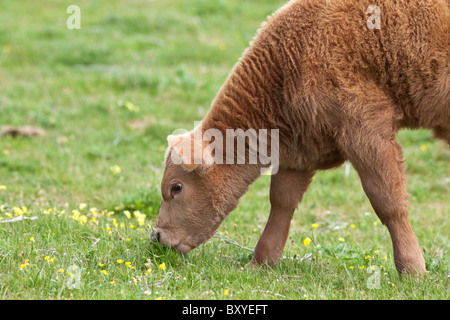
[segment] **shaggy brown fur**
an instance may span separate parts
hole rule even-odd
[[[364,189],[376,213],[389,230],[393,243],[395,264],[399,271],[425,273],[425,265],[418,242],[411,228],[408,216],[406,180],[401,148],[395,141],[395,136],[400,127],[433,129],[436,136],[450,141],[450,12],[448,0],[427,0],[419,2],[404,0],[377,0],[381,15],[381,29],[369,29],[365,24],[370,15],[366,12],[373,0],[293,0],[275,13],[263,26],[230,75],[214,101],[202,124],[202,131],[215,128],[225,133],[226,129],[266,128],[280,130],[280,169],[272,178],[270,191],[271,211],[266,227],[256,247],[253,262],[274,264],[280,259],[287,237],[291,218],[316,171],[336,167],[349,160],[358,172]],[[180,252],[187,252],[210,238],[253,181],[259,176],[261,165],[220,165],[216,164],[176,165],[167,157],[164,177],[161,184],[163,200],[152,237],[165,244],[176,246]],[[177,139],[170,137],[169,152],[177,146]],[[176,184],[182,185],[182,190],[174,195],[171,188]],[[192,139],[197,129],[184,137]]]

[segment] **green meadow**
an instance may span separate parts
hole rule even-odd
[[[448,146],[431,138],[431,132],[424,130],[401,130],[397,136],[406,157],[411,223],[422,247],[428,274],[421,278],[398,275],[393,262],[391,242],[387,229],[380,223],[363,191],[356,171],[350,166],[318,173],[295,214],[283,260],[273,268],[245,268],[268,217],[270,176],[260,176],[210,241],[184,256],[150,241],[150,232],[159,211],[163,161],[168,135],[181,128],[189,130],[205,115],[218,90],[265,18],[285,3],[279,0],[217,0],[113,1],[1,0],[0,8],[0,128],[30,126],[46,132],[35,136],[0,134],[0,299],[284,299],[288,300],[319,299],[448,299],[450,283],[449,260],[450,154]],[[71,14],[66,12],[70,3],[81,8],[81,29],[68,29],[66,23]]]

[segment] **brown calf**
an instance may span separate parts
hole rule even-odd
[[[425,273],[425,265],[417,239],[411,228],[408,216],[405,167],[401,149],[394,138],[401,127],[433,129],[435,136],[450,142],[450,15],[449,2],[444,0],[425,0],[420,2],[405,0],[377,0],[375,9],[371,0],[299,0],[290,2],[269,18],[235,67],[216,97],[201,126],[182,136],[169,136],[169,147],[166,155],[164,176],[161,185],[162,201],[159,215],[151,237],[186,253],[209,239],[229,213],[237,206],[239,199],[267,165],[260,162],[243,164],[231,163],[218,164],[217,151],[200,153],[200,160],[192,150],[206,150],[209,144],[201,136],[211,128],[226,135],[226,129],[278,129],[280,141],[268,141],[269,146],[276,142],[279,155],[278,171],[272,177],[270,189],[271,210],[267,224],[256,247],[252,262],[274,264],[282,255],[293,214],[316,171],[336,167],[348,159],[358,172],[365,192],[379,218],[388,229],[392,239],[395,263],[399,272]],[[236,160],[236,154],[230,158]]]

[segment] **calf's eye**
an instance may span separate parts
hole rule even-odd
[[[174,197],[174,195],[175,195],[181,192],[182,188],[182,185],[178,183],[179,184],[176,184],[172,185],[170,192],[171,196]]]

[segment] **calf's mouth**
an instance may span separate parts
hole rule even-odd
[[[186,254],[193,249],[193,247],[185,244],[180,241],[175,247],[175,248],[178,252],[182,254]]]
[[[157,242],[165,246],[171,247],[175,249],[181,254],[185,254],[192,250],[195,247],[186,244],[181,241],[181,240],[176,244],[171,243],[163,233],[161,229],[159,228],[153,228],[153,229],[150,236],[152,241]]]

